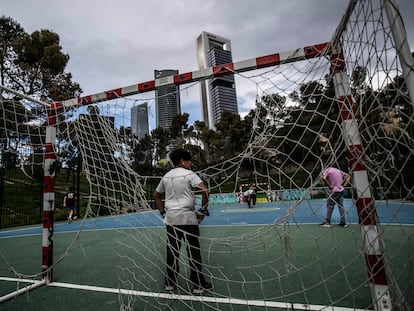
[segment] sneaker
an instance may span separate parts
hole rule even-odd
[[[176,288],[172,285],[165,285],[165,290],[168,291],[174,291],[175,289]]]
[[[341,223],[338,225],[345,228],[350,226],[349,225],[345,223]]]
[[[193,288],[193,291],[192,289],[193,294],[201,294],[205,292],[205,291],[209,291],[213,290],[213,287],[211,283],[206,283],[208,282],[204,283],[204,284]]]
[[[71,223],[72,222],[72,218],[68,217],[67,221],[69,222],[67,223]]]
[[[329,223],[325,222],[324,222],[319,225],[322,227],[329,228],[333,226]]]

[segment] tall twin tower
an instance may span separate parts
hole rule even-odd
[[[234,76],[230,76],[218,77],[208,80],[204,80],[200,82],[201,103],[203,120],[211,129],[215,129],[215,124],[220,120],[221,116],[224,111],[229,111],[237,114],[238,110]],[[232,56],[230,40],[207,32],[202,32],[197,39],[197,52],[199,69],[203,69],[226,63],[232,63]]]
[[[234,75],[222,77],[217,77],[200,82],[201,105],[202,119],[210,129],[215,129],[215,124],[220,120],[221,116],[224,111],[229,111],[233,113],[238,113]],[[203,69],[226,63],[232,63],[232,57],[230,40],[208,32],[202,32],[197,39],[197,53],[199,69]],[[156,127],[170,128],[173,117],[177,114],[181,114],[179,86],[168,86],[157,89],[155,96],[156,100]],[[178,70],[155,70],[154,74],[155,79],[178,74]]]

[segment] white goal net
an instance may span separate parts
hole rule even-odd
[[[149,91],[145,99],[116,90],[100,95],[54,103],[56,139],[55,158],[64,167],[81,168],[80,197],[84,203],[72,242],[63,250],[56,251],[54,263],[46,267],[61,276],[60,268],[76,253],[78,262],[85,260],[88,278],[69,278],[67,282],[95,287],[82,289],[115,292],[121,310],[267,310],[288,309],[311,310],[331,309],[352,310],[409,310],[413,306],[414,164],[414,65],[394,1],[352,1],[335,34],[324,43],[278,55],[278,60],[262,69],[234,68],[226,70],[251,84],[257,92],[255,107],[246,117],[230,116],[213,131],[198,123],[179,130],[176,135],[158,129],[140,140],[131,131],[131,108],[155,100]],[[183,244],[179,258],[180,271],[175,292],[165,291],[164,280],[166,265],[166,234],[160,214],[154,209],[153,193],[161,177],[168,169],[168,149],[172,144],[188,150],[193,154],[193,168],[202,178],[210,192],[209,216],[199,225],[204,277],[214,285],[214,289],[198,296],[192,293],[188,255]],[[336,206],[328,229],[320,226],[325,220],[327,199],[331,196],[322,180],[322,171],[331,165],[351,174],[351,181],[344,191],[345,228],[339,225],[341,220]],[[1,134],[18,135],[22,127],[14,125],[24,120],[17,117],[23,110],[8,111],[10,103],[3,94]],[[91,232],[101,237],[98,244],[105,249],[98,261],[89,262],[89,241],[85,236]],[[257,192],[255,204],[249,210],[241,195],[254,182]],[[6,146],[30,154],[40,148],[26,137],[18,148],[12,144]],[[40,131],[29,131],[33,137],[43,137],[40,141],[47,150],[48,130],[43,124]],[[35,157],[28,155],[22,163],[25,173],[31,175]],[[4,263],[18,277],[37,278],[15,270],[2,249]],[[116,280],[106,280],[93,274],[112,274]],[[56,177],[55,193],[64,191]],[[109,223],[110,234],[101,231]],[[110,262],[111,272],[104,264]],[[195,83],[188,88],[199,88]]]

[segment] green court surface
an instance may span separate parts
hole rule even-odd
[[[191,296],[184,277],[189,271],[179,270],[183,277],[178,280],[181,288],[172,293],[163,290],[165,242],[164,227],[133,229],[99,230],[77,233],[59,233],[54,235],[54,256],[56,265],[53,271],[53,282],[47,286],[41,286],[0,304],[0,310],[10,311],[71,310],[120,310],[120,301],[136,310],[277,310],[277,303],[306,303],[323,306],[332,305],[353,309],[373,309],[362,247],[363,243],[359,226],[322,228],[314,224],[305,225],[247,226],[233,226],[201,227],[204,272],[212,277],[214,291],[205,293],[201,296]],[[38,274],[41,268],[41,235],[0,238],[1,259],[0,274],[0,297],[29,284],[17,281],[9,267],[26,276]],[[414,234],[414,226],[387,226],[382,232],[388,260],[387,264],[393,276],[392,282],[396,282],[407,298],[411,299],[406,291],[412,291],[413,267],[404,266],[405,259],[411,256],[414,249],[414,240],[406,238]],[[133,290],[140,295],[130,296],[119,293],[120,289]],[[255,302],[275,302],[271,307],[256,306]],[[406,242],[402,246],[399,236],[404,231]],[[133,243],[134,239],[145,237],[145,242]],[[127,280],[132,274],[135,279],[130,284]],[[236,300],[230,304],[228,293]],[[240,267],[253,267],[244,271],[240,272]],[[248,245],[241,252],[240,245]],[[257,234],[257,239],[247,239]],[[182,246],[183,258],[186,250]],[[72,242],[72,248],[66,251]]]

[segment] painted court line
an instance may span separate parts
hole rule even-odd
[[[171,293],[167,293],[149,292],[123,289],[111,288],[96,286],[72,284],[71,283],[51,282],[45,285],[48,286],[80,290],[127,295],[155,298],[169,299],[211,303],[232,304],[272,308],[286,308],[294,310],[324,310],[347,311],[368,311],[365,309],[360,309],[334,306],[334,307],[319,305],[313,305],[297,303],[279,302],[260,300],[249,300],[230,298],[224,298],[200,295],[183,295]],[[26,280],[15,278],[0,277],[1,281],[25,282],[35,284],[39,283],[39,286],[44,284],[44,281]]]
[[[221,212],[224,213],[239,213],[241,212],[246,213],[257,212],[261,212],[266,211],[264,212],[273,211],[277,211],[281,209],[280,207],[253,207],[248,209],[244,208],[236,208],[222,209]]]

